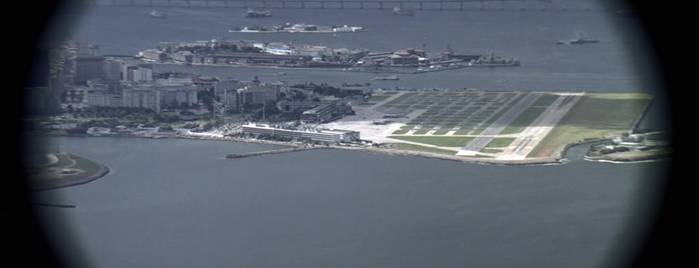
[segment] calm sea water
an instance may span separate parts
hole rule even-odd
[[[113,171],[103,178],[84,185],[36,193],[37,201],[76,205],[74,209],[40,208],[62,251],[75,256],[77,252],[94,267],[514,267],[599,267],[610,255],[623,256],[623,252],[613,251],[627,232],[642,226],[643,218],[634,218],[654,197],[648,192],[660,178],[665,162],[630,164],[593,163],[579,159],[585,148],[574,149],[567,164],[552,166],[495,166],[467,164],[404,156],[393,156],[341,151],[312,151],[230,160],[223,159],[226,154],[275,148],[268,146],[215,141],[94,138],[53,138],[46,150],[61,149],[108,165]],[[349,10],[275,10],[274,17],[257,23],[301,23],[358,25],[370,30],[364,33],[332,35],[256,35],[227,33],[229,27],[253,22],[242,18],[243,9],[185,8],[159,8],[169,14],[168,20],[152,20],[147,14],[154,8],[98,7],[87,13],[73,33],[76,39],[100,44],[102,54],[133,54],[166,41],[204,40],[218,37],[315,44],[386,51],[410,47],[439,51],[449,45],[459,53],[494,53],[520,59],[524,65],[515,68],[465,69],[401,77],[399,82],[386,82],[385,86],[462,88],[471,87],[487,90],[622,92],[662,93],[636,69],[642,48],[610,24],[609,12],[594,11],[423,11],[412,17],[395,17],[389,11]],[[244,80],[257,75],[267,81],[348,83],[369,81],[375,75],[322,71],[286,71],[286,76],[274,76],[279,70],[168,66],[156,69],[182,70],[217,76],[231,76]],[[602,43],[579,46],[555,46],[557,40],[577,37],[581,33]]]

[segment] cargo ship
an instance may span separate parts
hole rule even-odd
[[[411,10],[405,10],[400,7],[396,7],[393,9],[393,13],[394,15],[409,16],[413,16],[415,12]]]
[[[271,12],[267,11],[255,11],[251,9],[249,9],[246,13],[245,17],[248,18],[268,17],[272,17],[272,16]]]

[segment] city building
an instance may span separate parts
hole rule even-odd
[[[121,67],[124,63],[123,61],[114,59],[107,59],[105,62],[105,76],[107,79],[116,80],[123,80],[122,75],[122,67]]]
[[[218,80],[214,86],[214,91],[215,95],[219,96],[225,94],[228,90],[237,89],[238,87],[239,81],[236,80],[232,78],[221,78],[223,79],[218,79]]]
[[[87,103],[89,107],[95,107],[99,106],[104,107],[121,107],[124,105],[123,100],[123,95],[114,94],[110,94],[107,90],[99,89],[91,89],[87,91]]]
[[[240,89],[238,90],[239,98],[239,103],[242,105],[248,104],[249,105],[260,105],[264,104],[266,99],[265,96],[265,91],[259,90],[254,90]]]
[[[123,96],[123,107],[136,107],[149,109],[153,110],[157,113],[161,113],[161,93],[159,90],[145,89],[124,89],[122,94]]]
[[[275,135],[294,138],[297,139],[309,139],[313,141],[333,143],[350,143],[360,141],[360,133],[356,131],[337,130],[315,129],[303,129],[305,130],[277,128],[264,124],[249,124],[247,125],[243,125],[243,133],[257,135],[265,134],[270,135]]]
[[[178,87],[171,87],[159,88],[158,91],[160,91],[161,99],[161,107],[172,106],[174,103],[177,107],[183,104],[190,106],[197,103],[197,88],[193,86],[180,86]]]
[[[89,80],[105,77],[105,58],[100,56],[95,56],[79,55],[72,58],[73,66],[72,65],[73,77],[73,83],[79,85],[86,85],[86,82]]]
[[[132,74],[132,75],[129,76],[134,80],[131,80],[135,82],[152,81],[153,77],[152,70],[146,68],[138,67],[136,68],[131,70]]]
[[[121,83],[119,80],[105,79],[94,79],[87,81],[87,83],[88,87],[92,90],[107,90],[109,94],[120,94],[121,92]]]
[[[227,89],[223,95],[223,101],[225,106],[225,110],[229,112],[239,112],[241,107],[240,108],[241,103],[237,89]]]
[[[133,70],[137,70],[139,67],[134,65],[130,65],[125,64],[121,65],[122,81],[134,81],[133,78]]]

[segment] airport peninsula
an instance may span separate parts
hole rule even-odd
[[[65,152],[51,153],[46,155],[47,161],[45,164],[39,167],[30,168],[28,171],[27,184],[30,191],[41,191],[83,184],[91,182],[104,176],[109,173],[110,169],[105,165]]]

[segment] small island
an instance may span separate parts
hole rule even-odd
[[[46,155],[49,161],[46,165],[28,169],[28,187],[30,191],[36,191],[47,190],[77,185],[88,183],[104,176],[109,172],[109,168],[104,165],[69,153],[62,152],[60,153],[54,153]]]

